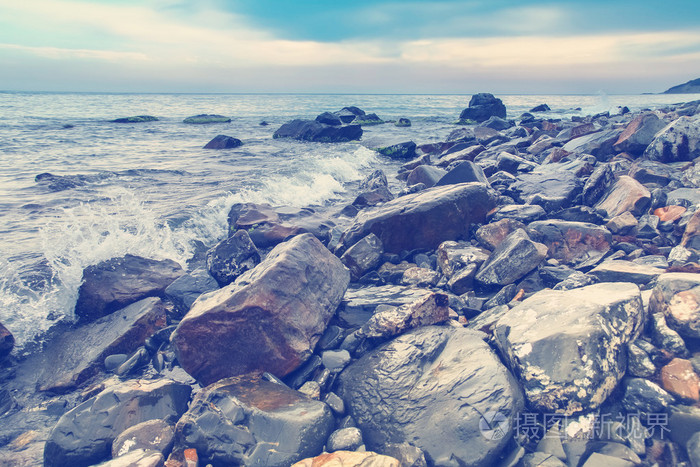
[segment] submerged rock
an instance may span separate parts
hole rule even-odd
[[[204,146],[204,149],[217,149],[215,150],[224,149],[229,149],[238,147],[242,145],[242,141],[236,138],[230,136],[222,135],[218,135],[215,137]]]
[[[349,272],[336,256],[332,255],[312,234],[302,234],[278,246],[270,252],[262,263],[238,278],[236,282],[197,300],[178,326],[171,339],[182,367],[193,376],[207,385],[222,378],[257,371],[267,371],[281,377],[295,369],[308,358],[344,294],[350,279]]]
[[[231,118],[220,115],[212,114],[198,114],[200,115],[191,116],[184,119],[182,123],[191,124],[199,124],[222,123],[231,123]]]
[[[147,115],[140,115],[138,116],[134,116],[119,118],[115,119],[110,122],[114,123],[141,123],[157,121],[160,120],[156,117]]]
[[[505,314],[497,321],[494,334],[497,344],[509,365],[520,379],[532,409],[543,412],[570,415],[578,412],[594,410],[604,402],[624,375],[626,370],[626,343],[633,341],[639,334],[646,319],[639,289],[636,285],[627,283],[603,283],[566,291],[545,290],[538,292]]]
[[[435,465],[481,466],[493,463],[512,437],[515,417],[523,407],[520,389],[512,377],[478,332],[461,328],[429,326],[417,329],[403,335],[367,354],[344,370],[339,377],[340,394],[362,433],[368,448],[381,453],[387,444],[398,444],[409,441],[418,448],[422,449]]]
[[[298,119],[284,124],[273,134],[273,138],[292,138],[298,140],[316,142],[345,142],[357,140],[361,138],[363,131],[360,125],[333,126],[321,123],[311,120],[302,120]]]

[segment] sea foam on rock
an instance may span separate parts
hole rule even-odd
[[[349,272],[337,257],[330,253],[312,234],[302,234],[278,246],[269,253],[263,262],[237,279],[233,284],[199,298],[177,327],[171,339],[175,347],[179,362],[186,371],[205,384],[210,384],[222,378],[256,371],[268,371],[280,377],[294,370],[308,358],[344,294],[350,279]]]

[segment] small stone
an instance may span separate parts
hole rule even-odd
[[[628,346],[628,373],[636,377],[649,378],[655,374],[656,368],[646,352],[634,343],[630,343]]]
[[[438,283],[440,276],[438,273],[430,269],[422,267],[412,267],[405,270],[400,283],[404,285],[420,287],[427,287],[434,286]]]
[[[320,399],[321,388],[319,383],[315,381],[307,381],[297,390],[306,396],[311,399],[318,400]]]
[[[628,211],[625,212],[612,218],[605,226],[614,234],[625,235],[629,233],[637,226],[638,222],[635,216]]]
[[[488,285],[506,285],[512,283],[521,278],[541,263],[547,254],[547,247],[540,243],[533,242],[524,230],[518,229],[507,237],[492,253],[487,261],[483,263],[475,277],[478,282]]]
[[[324,396],[323,401],[329,406],[336,416],[341,416],[345,414],[345,408],[344,401],[338,395],[333,392],[329,392]]]
[[[622,405],[628,413],[640,413],[644,415],[663,413],[667,413],[670,407],[675,401],[673,397],[658,385],[648,380],[640,378],[631,378],[626,382],[624,394],[622,400]]]
[[[340,258],[344,265],[350,269],[353,280],[356,280],[363,276],[366,272],[375,268],[378,266],[383,252],[383,248],[381,240],[375,234],[371,233],[363,238],[348,249]]]
[[[128,354],[113,354],[105,358],[104,364],[106,372],[113,372],[123,364],[128,358]]]
[[[343,451],[353,451],[359,448],[363,443],[361,431],[357,428],[353,427],[348,427],[333,432],[329,437],[326,447],[328,452]]]
[[[337,372],[342,370],[351,360],[351,356],[347,350],[339,350],[337,351],[329,350],[322,353],[322,362],[325,367],[333,372]]]
[[[661,379],[662,387],[667,391],[683,400],[687,401],[698,402],[700,399],[700,379],[695,372],[691,362],[680,358],[675,358],[661,369]]]

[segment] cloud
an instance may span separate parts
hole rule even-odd
[[[113,61],[144,61],[148,59],[145,54],[137,52],[125,52],[105,50],[77,49],[50,47],[40,47],[24,46],[13,44],[4,44],[0,43],[0,49],[30,54],[54,60],[77,59]]]

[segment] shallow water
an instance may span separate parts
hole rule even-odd
[[[333,213],[352,198],[357,183],[374,168],[382,168],[391,176],[400,164],[380,158],[369,148],[381,143],[411,140],[420,143],[443,140],[455,128],[453,123],[468,103],[470,95],[272,95],[0,93],[0,320],[15,334],[20,348],[39,337],[57,321],[71,318],[84,266],[127,253],[176,260],[184,266],[193,253],[196,240],[210,246],[225,236],[227,211],[234,202],[250,201],[301,207],[308,206]],[[362,142],[335,144],[306,143],[272,139],[272,134],[283,123],[293,118],[312,118],[320,112],[336,110],[352,104],[386,119],[410,118],[414,125],[408,129],[385,125],[366,127]],[[501,96],[512,118],[545,101],[552,108],[549,117],[594,114],[626,105],[633,111],[697,99],[698,95],[595,96]],[[219,133],[243,140],[243,147],[221,151],[203,150],[202,146]],[[231,124],[185,125],[183,118],[200,113],[216,113],[232,117]],[[66,189],[35,181],[36,174],[47,173],[72,177],[74,187]],[[142,114],[158,116],[160,121],[138,124],[114,124],[109,119]]]

